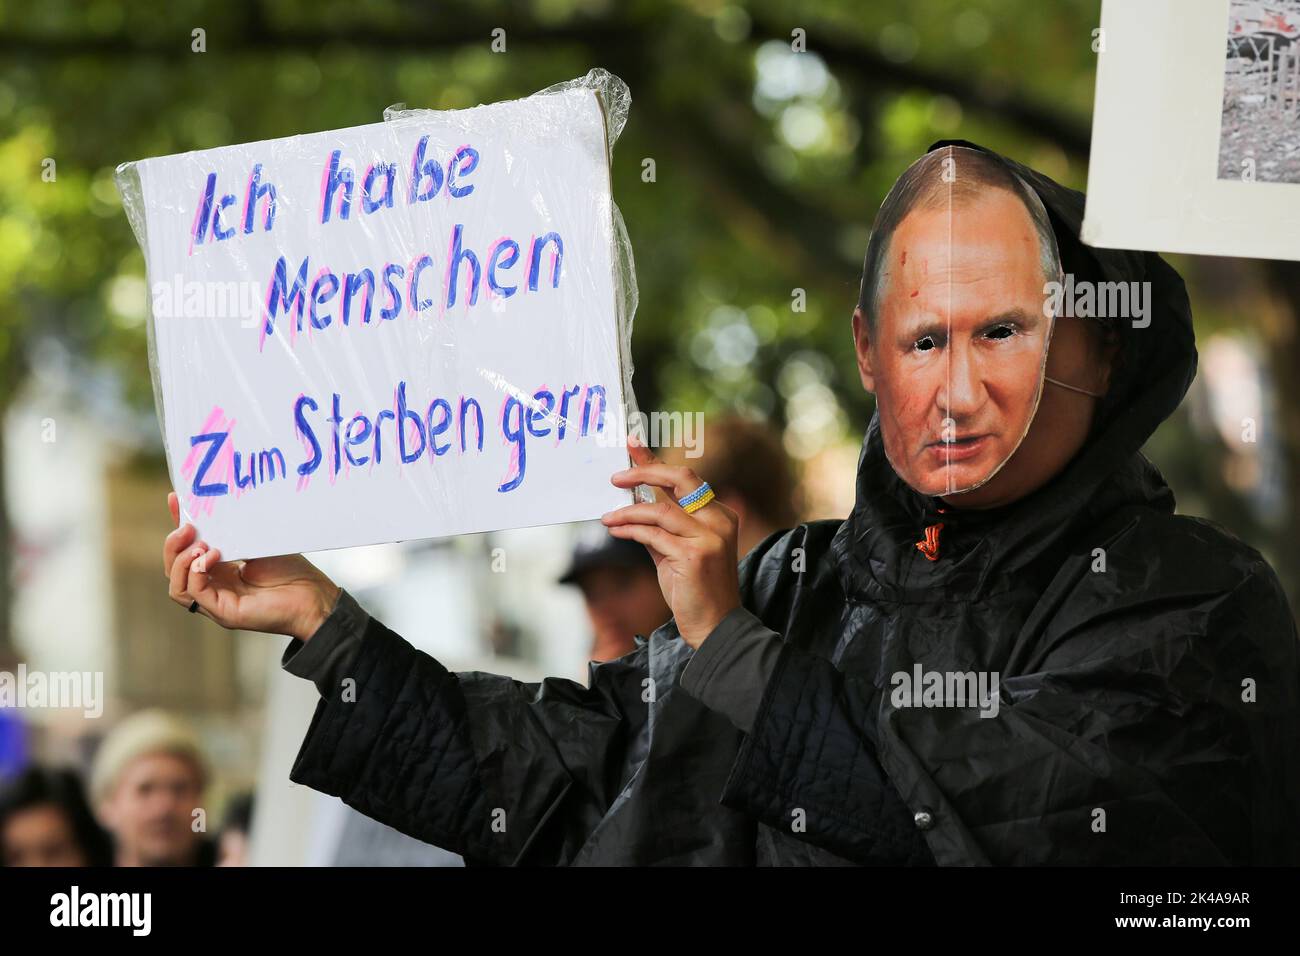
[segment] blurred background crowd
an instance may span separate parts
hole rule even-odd
[[[102,674],[102,715],[69,708],[0,706],[0,863],[457,864],[451,855],[409,840],[286,778],[315,703],[315,688],[279,671],[284,641],[227,632],[169,602],[160,566],[169,487],[152,397],[146,338],[148,292],[143,263],[113,184],[113,168],[127,160],[378,121],[390,103],[449,110],[524,95],[603,66],[629,83],[634,103],[613,161],[614,192],[632,239],[641,298],[631,342],[639,407],[704,415],[703,458],[679,447],[663,453],[696,468],[742,516],[742,551],[776,528],[849,511],[859,442],[872,410],[855,368],[849,322],[872,218],[894,178],[936,139],[957,136],[987,145],[1080,190],[1086,182],[1099,0],[833,0],[737,3],[724,0],[532,0],[427,4],[407,0],[246,0],[145,5],[113,0],[0,1],[0,672]],[[667,617],[648,559],[591,527],[559,526],[335,552],[312,556],[375,615],[453,669],[585,679],[588,660],[616,658]],[[1180,510],[1214,519],[1266,554],[1292,592],[1300,570],[1300,269],[1294,263],[1170,256],[1191,290],[1202,365],[1190,398],[1146,448],[1178,495]],[[439,633],[428,632],[430,605],[441,608]],[[505,51],[492,52],[495,29],[504,29]]]

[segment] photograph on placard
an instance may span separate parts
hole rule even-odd
[[[1232,0],[1228,17],[1218,172],[1219,179],[1284,183],[1300,183],[1300,42],[1300,0],[1274,0],[1266,3],[1249,0]]]

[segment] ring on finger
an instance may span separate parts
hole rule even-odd
[[[691,514],[709,504],[716,496],[708,482],[703,482],[700,486],[677,502],[687,514]]]

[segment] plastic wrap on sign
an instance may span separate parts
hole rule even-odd
[[[195,524],[203,539],[232,559],[589,519],[632,500],[630,493],[610,485],[610,474],[629,466],[625,443],[628,417],[634,411],[628,343],[637,296],[630,246],[611,191],[610,160],[631,99],[621,79],[600,70],[521,99],[454,111],[388,109],[381,123],[143,160],[118,167],[117,183],[146,261],[150,289],[149,360],[170,475],[184,519]]]

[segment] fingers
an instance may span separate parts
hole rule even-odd
[[[691,469],[680,466],[672,466],[656,462],[650,464],[640,465],[615,473],[610,480],[616,487],[631,488],[639,484],[646,484],[667,490],[678,500],[701,486],[703,482]]]
[[[602,516],[601,521],[608,527],[631,524],[655,525],[675,535],[686,537],[696,537],[704,531],[700,524],[685,513],[679,506],[666,502],[635,504],[614,510]]]
[[[216,607],[217,589],[212,585],[211,576],[220,563],[220,549],[209,549],[192,560],[189,566],[185,591],[192,599],[199,602],[201,608],[213,613]]]
[[[610,480],[617,487],[631,488],[642,483],[666,490],[675,499],[671,504],[700,488],[705,483],[692,469],[682,466],[670,466],[660,461],[633,436],[628,437],[629,452],[634,462],[634,467],[615,473]],[[738,524],[735,514],[719,502],[715,501],[693,513],[691,517],[723,535]],[[669,525],[659,521],[660,526],[673,530]],[[621,514],[617,511],[610,514]]]
[[[680,486],[686,486],[684,492],[676,493],[679,498],[688,494],[703,484],[703,480],[689,468],[674,467],[664,463],[633,434],[628,435],[628,454],[633,466],[617,473],[620,479],[613,482],[621,488],[630,488],[634,485],[645,484],[672,490]],[[641,479],[642,474],[650,477]],[[643,468],[651,469],[642,473]]]
[[[168,493],[168,506],[174,525],[178,527],[180,523],[179,512],[179,499],[175,492]]]
[[[171,577],[177,556],[193,544],[197,533],[193,525],[187,523],[168,534],[164,539],[163,572],[165,577]]]
[[[686,552],[686,541],[654,525],[636,524],[625,524],[611,527],[609,531],[612,536],[637,541],[669,558],[682,558]]]
[[[612,483],[619,487],[633,487],[638,484],[645,484],[665,489],[673,493],[676,498],[682,497],[699,487],[704,482],[689,468],[666,465],[633,435],[628,435],[627,444],[633,467],[617,473],[612,477]]]
[[[191,565],[206,552],[207,548],[200,542],[197,546],[181,550],[176,555],[172,563],[169,576],[169,595],[175,602],[188,607],[193,599],[188,591],[189,575]]]

